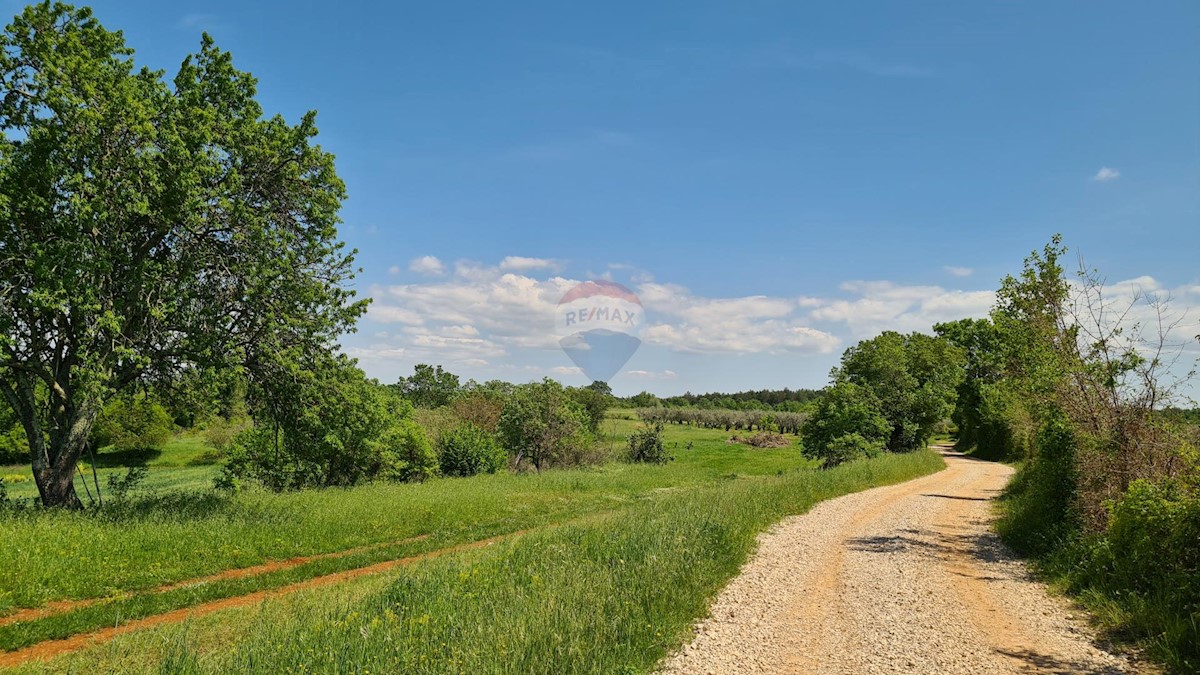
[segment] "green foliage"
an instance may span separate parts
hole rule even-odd
[[[79,506],[71,478],[95,416],[109,398],[144,382],[169,380],[192,368],[226,369],[241,364],[252,372],[277,351],[326,352],[366,308],[352,299],[353,257],[337,239],[338,211],[346,193],[329,154],[315,144],[315,114],[307,113],[293,126],[278,116],[268,117],[256,100],[256,82],[205,34],[198,52],[184,59],[175,77],[138,66],[121,33],[106,30],[88,10],[47,2],[26,7],[0,35],[0,230],[0,280],[7,289],[0,314],[0,376],[27,431],[35,475],[49,506]]]
[[[459,377],[445,370],[439,365],[435,367],[425,364],[417,364],[413,375],[407,378],[401,377],[393,387],[403,397],[419,408],[436,408],[449,404],[460,390]]]
[[[1008,398],[1011,394],[1008,388],[1002,385],[1004,354],[1002,350],[1001,335],[989,319],[963,319],[935,325],[935,332],[960,348],[965,356],[964,378],[958,386],[954,410],[950,418],[958,430],[958,448],[962,450],[974,450],[978,456],[996,459],[1006,458],[1017,452],[1009,425],[1011,414]]]
[[[437,451],[441,473],[446,476],[466,477],[482,473],[495,473],[505,467],[508,456],[492,434],[472,424],[467,423],[459,426],[441,437],[437,443]]]
[[[587,425],[590,432],[598,433],[607,411],[611,406],[614,400],[610,394],[606,394],[593,386],[579,388],[568,388],[567,392],[571,399],[583,410],[587,417]]]
[[[628,450],[627,454],[629,461],[637,463],[663,464],[675,459],[665,449],[662,437],[663,427],[661,422],[647,424],[627,437]]]
[[[609,398],[613,397],[613,392],[610,385],[607,382],[596,380],[583,388],[589,389],[605,397]]]
[[[645,391],[630,397],[627,402],[631,406],[637,408],[650,408],[662,406],[661,400],[654,394]]]
[[[4,416],[0,414],[0,438],[0,465],[27,463],[30,457],[28,443],[24,429],[15,421],[7,425],[3,425]],[[7,410],[7,406],[0,404],[0,409]]]
[[[107,480],[108,486],[108,495],[117,500],[125,500],[133,490],[137,489],[144,481],[148,473],[148,469],[144,466],[133,466],[128,468],[124,476],[110,475]]]
[[[824,466],[830,467],[855,458],[869,455],[883,445],[892,434],[892,427],[884,416],[880,402],[872,390],[849,381],[833,384],[820,400],[815,411],[802,426],[802,450],[805,456],[823,460]]]
[[[1079,526],[1078,515],[1072,508],[1077,480],[1074,460],[1076,441],[1068,423],[1060,417],[1048,421],[1038,433],[1036,444],[1038,454],[1023,465],[1009,485],[1004,496],[1005,508],[996,528],[1009,544],[1024,555],[1043,556],[1064,545]]]
[[[287,364],[288,386],[272,388],[281,395],[274,399],[264,424],[241,433],[230,452],[227,468],[233,477],[255,479],[274,490],[351,485],[369,479],[423,480],[436,472],[437,456],[421,428],[412,419],[412,405],[370,380],[351,362],[343,357],[318,361],[303,367]]]
[[[826,447],[825,452],[820,455],[823,460],[822,468],[828,469],[846,462],[876,457],[884,451],[884,443],[880,440],[870,440],[857,433],[851,433],[834,438]]]
[[[513,458],[514,467],[526,460],[539,472],[548,466],[579,464],[585,459],[591,439],[588,431],[591,421],[588,415],[561,384],[547,377],[542,382],[520,385],[505,403],[499,422],[499,431],[504,447]]]
[[[112,445],[117,451],[128,451],[160,448],[169,441],[174,430],[173,420],[159,403],[140,396],[118,397],[107,405],[99,416],[92,431],[92,441],[97,449]]]
[[[952,413],[957,387],[963,376],[964,357],[961,350],[943,338],[914,333],[906,336],[892,331],[887,331],[874,338],[860,342],[846,351],[835,374],[835,381],[850,383],[870,390],[878,401],[880,410],[891,427],[886,443],[888,449],[894,452],[906,452],[925,447],[937,424]]]

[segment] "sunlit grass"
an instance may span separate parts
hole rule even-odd
[[[365,592],[357,584],[346,594],[307,592],[302,598],[274,601],[288,604],[289,611],[231,612],[222,620],[119,638],[114,644],[51,662],[48,670],[117,669],[134,672],[332,672],[644,672],[684,639],[692,622],[704,613],[708,602],[753,551],[755,535],[783,516],[805,511],[819,500],[868,487],[908,479],[942,467],[939,456],[926,452],[855,463],[830,471],[807,470],[735,479],[717,477],[627,500],[625,507],[608,516],[546,528],[485,548],[420,563],[396,573],[392,584]],[[236,639],[214,640],[212,634],[232,635],[231,624],[242,628]],[[557,472],[569,482],[591,472]],[[120,658],[134,652],[139,654],[136,667]],[[631,467],[631,474],[651,468]]]

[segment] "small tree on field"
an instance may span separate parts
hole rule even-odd
[[[590,440],[588,432],[589,418],[580,406],[572,400],[562,385],[547,377],[541,382],[519,386],[506,402],[500,418],[499,429],[503,443],[513,460],[514,467],[527,459],[539,473],[546,466],[567,461],[581,453]]]
[[[287,382],[273,382],[274,397],[255,428],[244,432],[229,454],[228,469],[233,476],[253,478],[276,490],[310,487],[345,486],[372,479],[423,480],[437,473],[437,457],[424,433],[412,418],[412,405],[365,376],[348,358],[326,358],[304,369],[295,367],[287,371]]]

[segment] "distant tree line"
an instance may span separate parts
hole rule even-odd
[[[681,395],[660,398],[648,392],[642,392],[626,399],[625,402],[632,407],[643,408],[660,406],[680,408],[739,410],[773,410],[791,412],[798,412],[808,409],[822,394],[822,390],[784,388],[779,390],[758,390],[728,393],[713,392],[702,394],[685,393]]]

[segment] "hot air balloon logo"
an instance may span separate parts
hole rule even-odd
[[[638,297],[629,289],[618,283],[600,280],[583,282],[570,289],[562,298],[556,308],[556,332],[561,348],[591,380],[609,381],[629,359],[641,344],[640,334],[644,319],[644,310]]]

